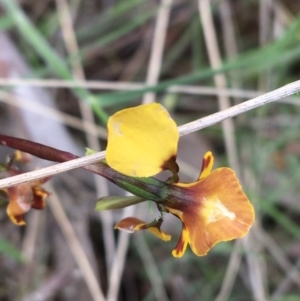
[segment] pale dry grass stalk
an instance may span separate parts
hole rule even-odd
[[[98,301],[105,301],[105,298],[100,287],[97,279],[95,275],[92,267],[85,254],[85,252],[75,232],[73,227],[64,210],[59,200],[50,184],[48,184],[49,190],[53,192],[50,199],[48,203],[64,235],[69,247],[80,270],[92,296],[93,300]]]
[[[243,239],[243,245],[247,252],[245,257],[247,262],[249,280],[251,287],[252,292],[253,300],[260,301],[267,301],[268,297],[266,289],[266,268],[264,259],[262,251],[262,245],[255,240],[255,232],[258,231],[260,227],[258,222],[252,226],[250,233],[249,231],[248,235]]]
[[[58,16],[65,45],[67,49],[68,53],[71,57],[71,62],[72,72],[75,79],[81,80],[85,80],[84,72],[79,55],[78,57],[79,50],[75,33],[73,27],[73,22],[70,11],[68,3],[66,0],[55,0],[57,8],[57,12]]]
[[[147,71],[146,84],[150,86],[156,84],[159,78],[160,73],[164,47],[167,30],[169,22],[169,18],[172,4],[173,0],[161,0],[160,6],[156,20],[155,28],[154,33],[154,37],[152,42],[152,46],[150,55],[150,59]],[[144,95],[143,102],[144,104],[149,103],[155,101],[155,93],[147,93]]]
[[[107,295],[107,301],[116,301],[119,292],[121,275],[123,275],[123,272],[129,244],[129,238],[130,234],[122,231],[119,236],[117,248],[114,261],[110,271],[109,282],[109,287]],[[122,219],[126,217],[134,215],[135,210],[135,206],[125,207],[123,211]]]
[[[281,298],[282,300],[283,298],[283,296],[292,286],[294,283],[296,277],[298,281],[300,279],[299,277],[300,259],[297,260],[297,261],[289,271],[286,275],[286,276],[278,286],[271,296],[270,300],[275,301]]]
[[[146,85],[153,85],[158,82],[162,64],[164,47],[168,28],[171,9],[172,4],[174,0],[162,0],[160,5],[161,5],[157,16],[152,44],[149,64],[147,72]],[[156,299],[160,301],[167,301],[168,299],[167,294],[164,287],[162,278],[161,278],[159,273],[158,268],[154,260],[151,252],[142,235],[137,236],[138,244],[136,242],[137,250],[141,258],[144,265],[153,289]],[[155,101],[156,93],[146,93],[143,98],[142,104],[148,104]]]
[[[50,88],[81,88],[102,90],[123,91],[133,91],[133,90],[145,88],[147,85],[143,83],[121,82],[99,81],[95,81],[91,80],[87,81],[71,80],[45,79],[24,79],[4,78],[0,78],[0,86],[28,86]],[[221,89],[213,87],[186,85],[175,85],[166,89],[167,92],[176,93],[195,95],[225,95],[229,97],[237,97],[245,99],[253,98],[264,94],[266,92],[260,91],[227,88]],[[299,98],[297,97],[293,97],[291,98],[287,98],[283,100],[279,99],[276,101],[294,105],[300,105]],[[26,108],[25,103],[24,106]]]
[[[69,56],[74,59],[71,60],[72,72],[75,80],[86,81],[83,67],[78,55],[79,49],[73,25],[73,22],[69,6],[66,0],[56,0],[57,8],[64,40]],[[113,223],[112,212],[100,212],[99,215],[103,228],[103,232],[105,252],[105,257],[107,270],[109,270],[114,259],[115,249],[115,244],[113,230]],[[94,115],[92,109],[83,99],[79,99],[78,102],[83,121],[82,125],[88,142],[88,147],[100,153],[101,149],[95,130],[93,133],[86,125],[89,124],[95,124]],[[109,194],[106,180],[97,176],[94,174],[93,176],[98,198]]]
[[[235,59],[238,55],[238,48],[236,39],[235,34],[235,30],[233,13],[231,7],[231,3],[227,0],[220,2],[220,7],[219,11],[222,28],[222,32],[223,40],[226,56],[226,58],[231,59]],[[239,76],[239,71],[233,71],[229,72],[229,76],[231,79],[233,89],[239,89],[242,85]],[[241,102],[241,100],[238,96],[233,99],[233,104],[237,104]]]
[[[299,80],[265,94],[231,107],[227,109],[196,120],[178,127],[181,136],[191,133],[210,126],[219,122],[225,119],[230,118],[264,105],[270,103],[299,92],[300,90],[300,80]],[[19,184],[57,174],[70,170],[96,163],[105,158],[105,151],[103,151],[98,153],[76,159],[58,164],[38,170],[33,171],[12,177],[0,180],[0,188],[10,187]]]
[[[222,65],[222,61],[218,45],[217,37],[215,27],[213,22],[211,9],[210,4],[210,0],[198,0],[198,6],[199,12],[204,34],[205,42],[210,63],[212,69],[219,69]],[[227,154],[230,166],[235,170],[238,175],[240,174],[236,145],[234,124],[232,119],[227,119],[222,122],[222,129],[224,137],[224,141]],[[227,87],[227,82],[226,78],[224,74],[218,74],[214,76],[215,85],[219,89],[223,89]],[[220,111],[224,110],[230,107],[230,102],[229,98],[225,95],[220,94],[218,97],[218,106]]]
[[[161,0],[161,6],[158,12],[155,25],[154,36],[152,43],[150,58],[149,64],[147,72],[146,85],[153,85],[157,83],[159,76],[161,65],[165,40],[172,0]],[[117,252],[116,250],[117,255],[114,260],[109,283],[109,287],[107,297],[107,301],[113,301],[117,299],[121,278],[123,271],[126,256],[129,243],[129,236],[126,232],[121,232],[119,238]],[[155,97],[155,93],[146,93],[143,99],[143,103],[150,103],[154,101]],[[133,215],[135,208],[131,208],[131,213],[126,215]],[[128,210],[124,209],[125,214]]]
[[[40,103],[35,102],[20,96],[18,96],[13,93],[4,91],[0,91],[0,102],[1,102],[14,107],[29,111],[38,115],[42,116],[46,119],[51,119],[59,123],[62,123],[75,129],[82,130],[83,126],[91,133],[96,136],[102,138],[107,139],[107,131],[103,128],[92,123],[87,121],[83,121],[80,119],[47,106]]]
[[[222,283],[221,288],[218,294],[215,299],[215,301],[223,301],[227,300],[230,296],[236,277],[237,274],[240,267],[242,257],[241,254],[242,244],[242,240],[237,240],[234,244],[234,246],[231,252],[231,253],[227,267]]]
[[[27,264],[33,262],[35,253],[37,248],[36,246],[37,242],[38,235],[42,228],[42,222],[43,222],[41,213],[39,212],[34,212],[34,213],[31,218],[27,223],[25,231],[24,238],[22,242],[22,254],[26,260]]]
[[[75,79],[75,80],[86,81],[82,64],[78,55],[79,49],[75,33],[73,26],[73,22],[68,4],[66,0],[56,0],[58,8],[58,14],[61,10],[60,17],[60,21],[65,43],[70,57],[74,59],[71,60],[72,73]],[[112,223],[112,212],[108,212],[104,213],[102,211],[99,215],[103,228],[103,232],[105,252],[105,258],[107,269],[108,271],[111,266],[115,251],[114,239]],[[82,124],[87,140],[88,147],[100,153],[101,149],[95,130],[92,133],[86,124],[91,124],[95,125],[95,122],[93,112],[90,106],[82,99],[78,99],[78,102],[82,118]],[[94,174],[93,177],[97,194],[100,197],[108,194],[108,189],[106,180],[98,177]],[[101,290],[100,285],[98,290]],[[96,262],[95,257],[93,261]]]
[[[163,284],[163,280],[156,263],[154,258],[146,241],[144,237],[144,233],[138,233],[140,234],[136,235],[134,240],[137,251],[142,261],[151,284],[156,300],[161,301],[168,301],[169,299],[167,293]]]
[[[266,248],[277,263],[280,268],[284,271],[286,275],[291,275],[290,279],[298,288],[299,290],[300,286],[300,272],[296,269],[295,268],[294,264],[290,262],[285,253],[274,239],[266,232],[263,229],[259,228],[254,234],[256,235],[262,245]],[[293,271],[293,273],[290,272]]]
[[[210,0],[198,0],[198,7],[203,29],[206,46],[210,63],[212,69],[219,69],[222,65],[222,60],[218,44],[217,37],[212,15]],[[238,251],[240,244],[239,242],[235,242],[234,250],[231,255],[224,279],[222,283],[221,289],[217,297],[218,300],[226,300],[232,290],[241,261],[242,253]],[[222,122],[222,129],[226,151],[230,166],[235,170],[238,176],[241,174],[240,168],[238,160],[235,136],[235,127],[232,119],[228,119]],[[227,95],[218,94],[218,106],[221,111],[230,107],[230,100]],[[214,76],[215,84],[218,89],[223,89],[227,87],[227,80],[224,74],[218,74]]]

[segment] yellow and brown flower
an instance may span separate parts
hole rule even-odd
[[[24,214],[28,212],[32,208],[40,210],[45,208],[45,199],[51,194],[41,186],[50,179],[50,176],[42,179],[21,184],[7,188],[2,190],[8,195],[9,203],[7,207],[7,213],[13,223],[17,225],[25,225]],[[16,175],[23,173],[17,168],[12,164],[17,161],[23,164],[29,163],[30,157],[27,153],[16,151],[14,155],[10,157],[8,163],[2,166],[2,172],[0,176],[4,178]]]
[[[9,204],[7,208],[7,213],[10,218],[14,224],[19,225],[25,225],[24,214],[28,212],[32,208],[40,210],[45,208],[45,200],[50,194],[41,185],[47,180],[38,180],[40,181],[30,182],[7,188],[5,191],[7,192],[9,199]]]
[[[178,183],[178,167],[176,161],[178,137],[178,130],[174,122],[163,107],[158,104],[154,103],[120,111],[112,116],[108,124],[108,131],[107,164],[116,171],[125,175],[111,175],[108,179],[123,188],[143,199],[148,195],[147,199],[156,202],[160,211],[172,213],[182,221],[182,230],[180,238],[172,254],[176,257],[181,257],[184,253],[188,244],[196,255],[203,256],[218,242],[231,240],[245,236],[254,222],[254,211],[253,207],[244,193],[234,171],[226,167],[221,168],[211,171],[214,159],[211,152],[207,152],[204,156],[201,172],[196,182],[188,183]],[[160,229],[162,218],[159,226],[146,223],[133,217],[131,217],[119,222],[115,227],[132,232],[138,230],[148,229],[162,239],[165,233]],[[173,174],[172,181],[162,182],[150,177],[165,169],[171,170]],[[118,209],[127,206],[126,201],[117,200]],[[98,207],[103,210],[110,208],[106,203]]]
[[[201,173],[197,181],[192,183],[183,183],[171,184],[168,190],[168,195],[163,203],[168,210],[182,221],[182,232],[177,245],[172,253],[176,257],[181,257],[184,253],[188,243],[196,255],[201,256],[206,255],[209,250],[218,242],[231,240],[245,236],[254,222],[254,211],[253,207],[244,193],[234,171],[229,168],[219,168],[211,172],[213,164],[213,157],[211,152],[207,152],[204,157]]]

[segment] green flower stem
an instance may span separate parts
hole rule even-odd
[[[156,202],[160,202],[165,198],[163,198],[167,193],[167,189],[166,191],[167,184],[154,178],[142,178],[130,177],[122,174],[109,167],[105,162],[99,162],[96,164],[85,166],[83,168],[92,172],[100,175],[125,190],[139,197]],[[59,150],[45,145],[22,139],[0,134],[0,144],[25,152],[46,160],[57,162],[63,162],[78,158],[77,156],[71,153]]]
[[[151,227],[155,227],[159,229],[160,231],[160,228],[163,222],[163,218],[159,217],[161,218],[155,219],[151,222],[146,224],[145,224],[143,228],[146,229],[150,228]]]
[[[142,178],[130,177],[122,174],[116,171],[103,162],[99,162],[99,163],[84,167],[84,168],[100,175],[104,177],[121,188],[139,197],[157,202],[161,202],[165,194],[166,183],[160,181],[154,178]]]

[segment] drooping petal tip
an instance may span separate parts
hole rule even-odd
[[[33,202],[31,207],[38,210],[44,209],[46,205],[45,199],[51,194],[45,190],[45,189],[38,185],[36,185],[32,187],[33,195]]]
[[[10,218],[12,222],[16,225],[21,226],[25,225],[26,223],[24,219],[24,215],[23,213],[17,214],[22,211],[14,204],[9,204],[9,206],[7,208],[7,214]]]
[[[214,158],[211,151],[207,151],[209,152],[206,152],[203,158],[201,171],[200,172],[200,176],[199,174],[198,180],[202,179],[208,176],[210,173],[214,163]]]
[[[123,219],[116,224],[114,228],[116,229],[123,230],[127,232],[132,233],[135,231],[142,230],[146,230],[146,229],[159,238],[165,241],[168,241],[172,238],[169,234],[164,231],[160,229],[160,222],[156,220],[150,223],[147,223],[137,218],[133,217],[128,217],[124,219]]]
[[[175,248],[173,249],[172,254],[174,257],[179,258],[183,256],[186,250],[187,246],[187,245],[189,242],[189,233],[187,228],[183,222],[182,225],[182,230],[181,235],[177,244]]]
[[[170,241],[171,239],[171,235],[170,235],[164,231],[160,229],[157,227],[150,227],[146,229],[151,232],[151,233],[155,235],[159,238],[164,241]]]

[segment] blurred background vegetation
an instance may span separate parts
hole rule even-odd
[[[300,57],[300,2],[291,0],[221,0],[217,1],[155,0],[0,0],[0,120],[2,133],[32,140],[80,155],[84,154],[86,145],[95,150],[106,149],[106,121],[111,114],[123,108],[151,101],[161,102],[169,111],[179,125],[208,115],[299,79]],[[195,180],[199,171],[203,154],[211,149],[216,155],[216,166],[232,166],[239,175],[245,191],[256,208],[256,224],[245,239],[217,245],[206,257],[196,257],[189,249],[181,260],[172,258],[171,251],[176,244],[181,228],[179,221],[168,216],[165,227],[173,236],[172,242],[164,243],[147,233],[126,234],[113,231],[113,225],[123,216],[134,215],[148,219],[156,216],[155,208],[143,205],[114,212],[97,213],[93,210],[98,197],[122,192],[112,185],[81,170],[76,170],[54,177],[47,189],[52,192],[46,211],[27,213],[27,226],[20,228],[12,225],[5,213],[6,197],[1,194],[0,231],[0,300],[62,300],[179,301],[188,300],[291,301],[300,299],[300,159],[300,98],[296,95],[240,115],[236,118],[183,137],[180,141],[179,162],[182,180]],[[40,160],[33,160],[26,170],[31,170],[53,164]],[[0,152],[2,163],[12,150],[1,146]]]

